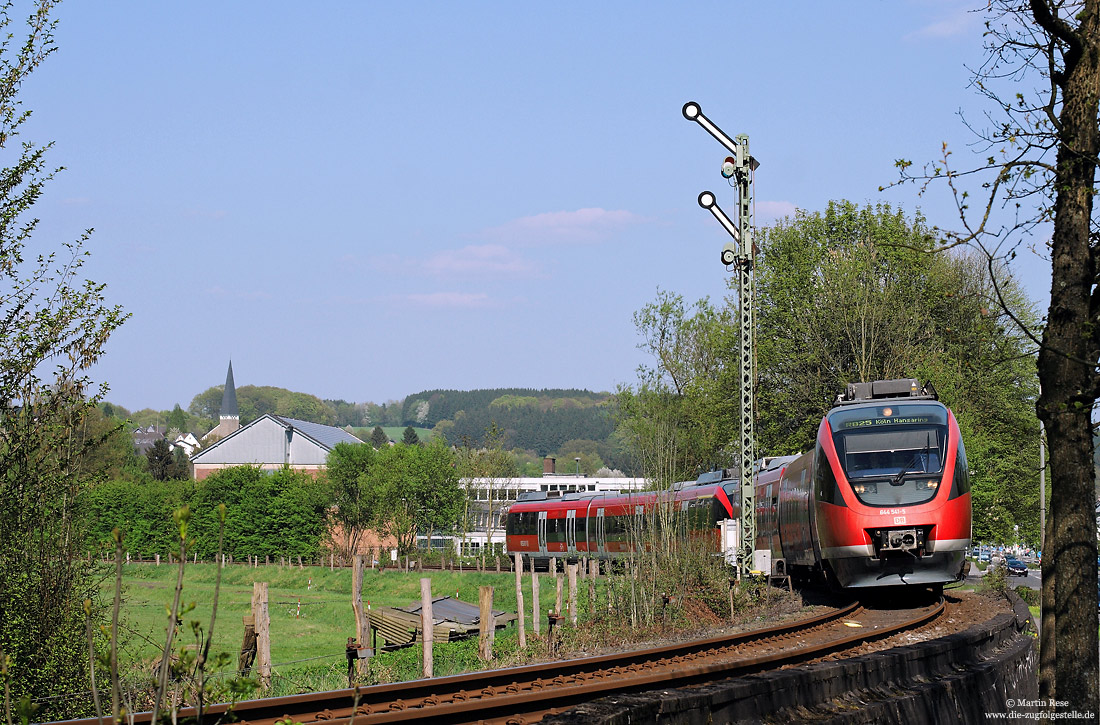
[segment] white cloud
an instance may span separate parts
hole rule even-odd
[[[601,208],[586,208],[573,211],[548,212],[513,220],[502,225],[484,230],[480,236],[501,241],[529,244],[590,243],[599,242],[628,226],[646,221],[643,217],[624,210],[605,210]]]
[[[445,250],[434,254],[423,262],[424,269],[432,274],[440,276],[501,276],[530,275],[534,270],[534,264],[505,246],[504,245],[470,245],[458,250]]]
[[[409,276],[421,276],[426,275],[451,279],[458,277],[468,278],[475,277],[480,278],[493,277],[510,278],[520,275],[534,276],[537,267],[533,262],[505,246],[496,244],[469,245],[460,249],[440,250],[422,259],[394,254],[380,255],[371,259],[371,265],[375,270],[390,274]]]
[[[982,16],[967,7],[961,7],[951,11],[946,17],[917,29],[905,35],[904,40],[938,39],[951,38],[966,34],[982,26]]]

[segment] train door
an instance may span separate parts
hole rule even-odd
[[[538,511],[537,527],[538,549],[541,554],[547,554],[547,511]]]
[[[566,551],[572,553],[576,553],[577,549],[576,544],[576,509],[571,509],[567,511],[566,530]]]
[[[605,524],[605,508],[599,507],[596,512],[595,536],[596,546],[596,552],[603,555],[606,551]]]

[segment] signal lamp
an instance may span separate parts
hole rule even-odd
[[[736,172],[736,160],[732,157],[726,157],[721,168],[721,174],[724,178],[728,179],[734,176]]]

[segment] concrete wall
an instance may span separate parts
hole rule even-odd
[[[987,713],[1008,712],[1008,700],[1038,700],[1037,670],[1038,666],[1037,641],[1029,632],[1030,613],[1017,597],[1013,614],[1004,614],[960,634],[854,658],[733,679],[717,684],[606,698],[541,721],[548,725],[652,723],[687,724],[827,721],[850,723],[989,723]]]

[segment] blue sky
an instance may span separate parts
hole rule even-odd
[[[706,188],[731,212],[734,198],[718,172],[725,150],[680,113],[690,99],[729,134],[747,133],[761,166],[756,177],[758,226],[798,209],[821,210],[832,198],[921,209],[931,222],[949,227],[956,217],[944,193],[919,200],[913,187],[878,192],[895,177],[895,158],[933,159],[944,141],[963,152],[970,137],[956,113],[981,113],[965,67],[980,63],[982,18],[953,0],[910,0],[902,2],[672,3],[300,2],[64,3],[59,8],[58,50],[24,87],[24,103],[35,111],[24,138],[56,142],[50,160],[65,167],[39,205],[42,244],[56,244],[94,226],[89,274],[134,316],[112,339],[94,375],[110,384],[109,400],[131,408],[169,408],[222,381],[231,355],[237,384],[272,385],[350,401],[386,401],[429,388],[576,387],[605,391],[633,380],[642,356],[630,316],[663,288],[694,298],[724,295],[727,274],[717,259],[726,235],[695,199]],[[1038,301],[1049,292],[1045,262],[1031,257],[1021,266],[1024,283]]]

